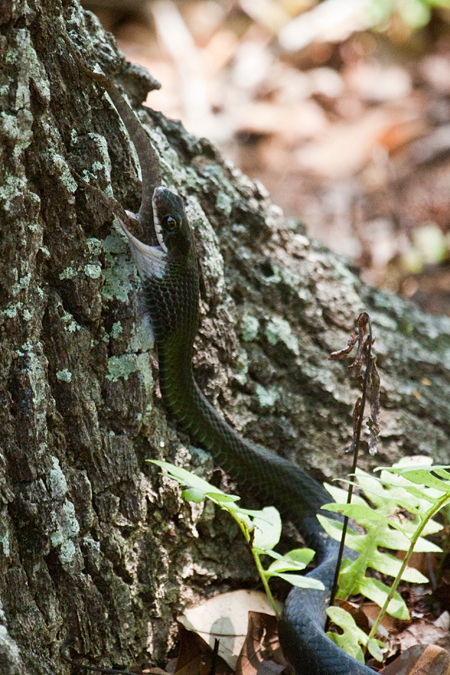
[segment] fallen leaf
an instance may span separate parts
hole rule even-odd
[[[289,105],[270,103],[259,101],[251,102],[237,111],[234,120],[238,132],[245,132],[258,135],[279,134],[282,139],[291,145],[301,140],[318,136],[328,128],[328,123],[321,107],[314,100],[309,100]]]
[[[450,94],[450,61],[445,57],[438,54],[430,54],[425,57],[419,66],[421,74],[427,82],[429,84],[436,89],[437,92],[446,95]]]
[[[236,665],[236,675],[277,675],[283,671],[287,665],[281,650],[278,637],[278,623],[276,618],[272,615],[265,614],[258,612],[249,612],[247,635]]]
[[[450,654],[444,649],[435,645],[414,645],[404,652],[396,659],[382,670],[380,672],[384,675],[450,675]]]
[[[400,645],[402,651],[416,645],[430,645],[438,642],[450,646],[449,639],[450,637],[447,631],[443,629],[438,625],[425,619],[421,619],[411,623],[406,629],[401,632],[394,638],[393,642]]]
[[[217,596],[187,610],[178,620],[187,630],[197,632],[213,649],[215,638],[219,640],[219,654],[231,668],[235,670],[237,660],[247,635],[248,617],[249,611],[260,612],[273,615],[273,610],[265,594],[261,592],[241,590]]]
[[[375,61],[361,61],[352,66],[344,76],[350,88],[357,92],[360,97],[364,100],[374,102],[378,102],[394,100],[404,97],[410,93],[412,84],[409,72],[403,67],[393,65],[387,66]]]
[[[378,630],[377,637],[380,639],[385,640],[390,632],[394,630],[398,622],[395,618],[386,613],[385,613]],[[360,609],[365,614],[369,627],[377,618],[381,609],[375,602],[364,602]],[[366,632],[370,633],[370,628]]]
[[[366,111],[361,118],[350,123],[344,122],[337,123],[325,133],[319,141],[310,143],[297,150],[294,156],[299,167],[309,170],[320,176],[327,176],[331,178],[343,177],[353,175],[362,169],[372,159],[376,149],[382,147],[389,151],[394,144],[391,135],[406,125],[408,129],[414,126],[414,138],[418,133],[415,115],[407,111],[402,111],[393,107],[386,106]]]
[[[194,632],[188,630],[178,621],[179,637],[179,652],[174,671],[174,675],[209,675],[212,671],[216,675],[231,675],[232,670],[224,660],[210,646],[201,636]]]

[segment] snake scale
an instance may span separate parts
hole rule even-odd
[[[128,240],[141,278],[158,353],[160,386],[166,406],[186,431],[209,452],[223,469],[265,503],[274,505],[298,527],[307,544],[316,550],[316,568],[308,575],[322,581],[327,591],[297,588],[291,590],[285,604],[279,628],[280,640],[285,656],[294,668],[297,675],[373,675],[374,671],[348,655],[327,637],[324,631],[325,612],[336,563],[338,545],[324,532],[315,515],[322,505],[331,501],[329,493],[303,470],[285,459],[243,438],[221,417],[201,392],[195,380],[192,367],[193,344],[198,326],[199,288],[199,271],[195,243],[181,198],[162,186],[153,189],[157,172],[157,159],[149,138],[128,104],[111,81],[104,74],[91,72],[79,58],[68,37],[61,35],[79,68],[106,89],[126,127],[135,146],[142,171],[142,198],[138,216],[115,208]],[[151,243],[142,243],[128,229],[135,219],[139,221]]]

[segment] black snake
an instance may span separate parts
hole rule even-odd
[[[153,195],[154,231],[151,235],[155,245],[143,244],[122,223],[141,277],[158,353],[160,386],[166,406],[179,422],[202,446],[208,450],[223,469],[267,503],[274,505],[296,525],[309,545],[316,550],[317,567],[309,575],[320,580],[328,591],[294,588],[288,596],[280,623],[280,639],[284,653],[298,675],[373,675],[374,671],[348,655],[327,637],[324,631],[325,611],[336,564],[337,544],[327,536],[315,516],[322,505],[331,501],[330,495],[322,485],[297,466],[240,436],[217,412],[204,396],[195,381],[192,368],[193,342],[198,328],[199,274],[195,244],[181,199],[165,188],[157,187]]]
[[[119,113],[135,145],[142,173],[142,198],[138,217],[126,212],[116,203],[107,202],[118,215],[128,240],[142,280],[158,353],[160,386],[166,405],[186,430],[211,453],[216,460],[232,477],[266,502],[275,505],[298,527],[308,545],[315,549],[317,566],[309,575],[323,582],[327,592],[293,587],[286,601],[280,623],[280,640],[285,654],[298,675],[373,675],[374,671],[349,656],[327,637],[323,628],[328,597],[335,570],[338,545],[325,534],[316,517],[318,509],[332,500],[324,487],[290,462],[243,438],[221,418],[199,389],[195,381],[192,368],[193,342],[198,328],[199,274],[195,244],[181,198],[162,187],[151,190],[158,172],[158,160],[146,133],[126,101],[105,74],[91,72],[79,58],[69,38],[63,34],[62,38],[81,71],[106,89]],[[136,219],[147,229],[152,245],[144,244],[131,234],[126,225]]]

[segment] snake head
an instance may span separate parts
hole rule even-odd
[[[153,208],[154,228],[153,238],[157,240],[158,244],[149,245],[142,242],[133,235],[121,220],[121,226],[126,235],[143,284],[147,308],[159,349],[167,344],[169,337],[180,339],[191,345],[196,332],[198,311],[199,275],[194,241],[181,198],[163,187],[157,187],[154,191],[152,204]],[[127,214],[129,221],[133,222],[133,214]]]
[[[154,190],[153,197],[154,233],[158,242],[158,245],[149,245],[142,242],[133,235],[121,219],[120,224],[127,237],[140,275],[143,281],[153,278],[162,279],[165,275],[170,262],[179,259],[187,258],[193,249],[193,241],[189,225],[181,198],[160,185]],[[132,223],[138,219],[135,215],[127,211],[128,220]]]

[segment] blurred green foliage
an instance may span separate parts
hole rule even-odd
[[[433,8],[440,8],[450,10],[450,0],[372,0],[369,4],[368,10],[374,25],[381,26],[389,21],[394,14],[398,15],[402,21],[412,29],[417,29],[426,25],[429,21],[431,17],[431,12]]]

